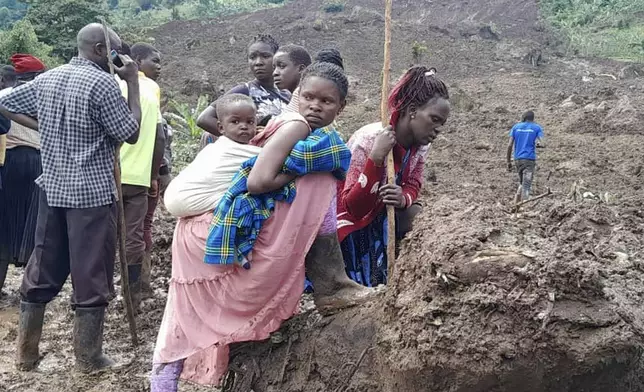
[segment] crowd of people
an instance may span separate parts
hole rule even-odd
[[[172,271],[165,310],[154,351],[151,385],[154,392],[176,391],[179,378],[205,385],[218,385],[228,366],[228,347],[231,343],[265,339],[296,312],[303,290],[312,290],[316,307],[325,314],[371,299],[387,281],[387,205],[396,208],[396,241],[405,236],[423,205],[417,200],[423,184],[425,155],[450,115],[449,91],[433,69],[414,65],[397,82],[389,97],[390,125],[383,129],[380,123],[368,124],[355,131],[345,144],[335,122],[345,108],[349,86],[342,57],[336,49],[325,49],[312,56],[304,46],[281,45],[270,35],[257,35],[248,47],[248,64],[255,79],[238,85],[215,101],[199,116],[198,125],[205,130],[201,149],[195,159],[171,181],[171,130],[161,116],[161,91],[156,81],[160,77],[162,54],[150,44],[124,45],[114,31],[109,32],[110,46],[120,54],[115,77],[111,76],[103,26],[91,23],[78,33],[78,55],[67,64],[45,72],[43,64],[29,55],[16,58],[13,67],[2,67],[0,102],[0,133],[6,134],[6,155],[1,172],[0,209],[0,263],[27,264],[21,288],[17,365],[20,370],[33,370],[41,359],[39,348],[46,306],[59,292],[70,274],[73,285],[72,306],[74,313],[73,344],[77,367],[87,373],[115,365],[102,351],[105,311],[114,294],[113,281],[117,234],[117,193],[114,172],[118,152],[122,183],[129,285],[134,309],[150,291],[151,226],[159,198],[177,219],[172,246]],[[530,129],[540,136],[531,116],[511,133],[511,147],[528,145],[520,138]],[[531,156],[516,154],[525,194]],[[393,151],[396,184],[387,184],[386,156]]]

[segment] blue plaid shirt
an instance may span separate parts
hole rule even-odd
[[[116,199],[116,189],[113,176],[116,145],[131,137],[139,127],[128,106],[114,77],[89,60],[74,57],[69,63],[42,74],[33,81],[22,85],[0,99],[0,105],[11,112],[24,114],[38,119],[39,129],[41,136],[41,151],[43,174],[35,181],[45,192],[49,206],[67,208],[92,208],[111,204]]]

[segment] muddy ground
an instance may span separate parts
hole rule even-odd
[[[644,139],[641,128],[644,80],[640,79],[613,79],[625,65],[605,60],[567,58],[559,53],[558,41],[538,22],[536,2],[493,0],[475,1],[394,1],[393,75],[400,75],[412,61],[411,46],[415,40],[428,46],[423,62],[436,67],[451,89],[454,113],[429,153],[423,199],[426,207],[404,245],[389,292],[379,303],[324,319],[311,310],[284,326],[284,344],[253,346],[259,372],[251,370],[244,352],[234,360],[259,391],[644,391],[640,361],[644,335],[644,313],[640,310],[644,294],[642,182]],[[173,22],[155,31],[156,44],[164,54],[165,68],[162,87],[175,98],[195,100],[199,94],[213,94],[246,79],[244,45],[255,33],[270,32],[282,41],[302,44],[314,51],[328,45],[341,49],[353,85],[349,105],[339,122],[347,136],[362,124],[377,120],[383,20],[378,0],[349,0],[344,12],[332,15],[319,11],[320,2],[300,0],[280,8],[220,21]],[[0,305],[0,391],[148,391],[147,375],[167,289],[173,221],[161,212],[155,228],[155,297],[143,305],[144,315],[137,319],[142,345],[132,350],[120,302],[110,308],[105,349],[130,365],[120,372],[89,378],[74,374],[71,338],[70,286],[49,306],[41,349],[46,355],[37,373],[19,373],[12,368],[21,270],[11,269]],[[545,148],[540,150],[535,195],[551,187],[553,195],[512,214],[509,207],[517,181],[504,165],[508,130],[525,109],[534,109],[546,133]],[[543,49],[545,63],[535,69],[523,58],[535,46]],[[183,385],[180,391],[201,391],[206,389]],[[238,390],[244,390],[243,377],[238,377]]]

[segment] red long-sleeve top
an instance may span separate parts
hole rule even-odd
[[[373,221],[383,209],[384,205],[378,195],[379,186],[386,183],[386,166],[377,166],[369,157],[376,137],[382,128],[380,123],[375,123],[363,127],[354,134],[346,144],[352,152],[351,163],[345,181],[338,183],[338,234],[340,242],[352,232],[363,228]],[[409,207],[417,198],[423,183],[423,177],[425,157],[428,147],[424,146],[420,148],[412,148],[409,158],[402,175],[401,185],[405,199],[405,207]],[[406,150],[398,144],[393,148],[395,172],[399,173]]]

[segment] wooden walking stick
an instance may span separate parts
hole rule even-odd
[[[385,28],[384,57],[382,77],[381,106],[380,110],[382,124],[383,128],[389,125],[388,103],[390,68],[390,58],[392,11],[392,0],[385,0]],[[395,261],[396,232],[395,227],[395,206],[387,206],[387,217],[388,221],[387,234],[387,250],[388,272],[388,278],[390,279],[393,273]],[[387,180],[389,184],[395,184],[396,180],[395,170],[394,166],[393,149],[388,153],[386,166],[387,170]]]
[[[128,321],[133,346],[138,346],[138,340],[135,317],[130,295],[129,278],[126,255],[126,237],[124,211],[123,196],[121,181],[121,172],[119,163],[120,151],[120,146],[118,146],[115,153],[114,178],[117,190],[118,200],[117,204],[118,208],[118,220],[117,224],[118,232],[118,247],[119,261],[121,276],[121,284],[123,301]],[[111,46],[108,27],[104,19],[101,18],[105,39],[109,66],[111,75],[114,76],[114,66],[111,56]]]

